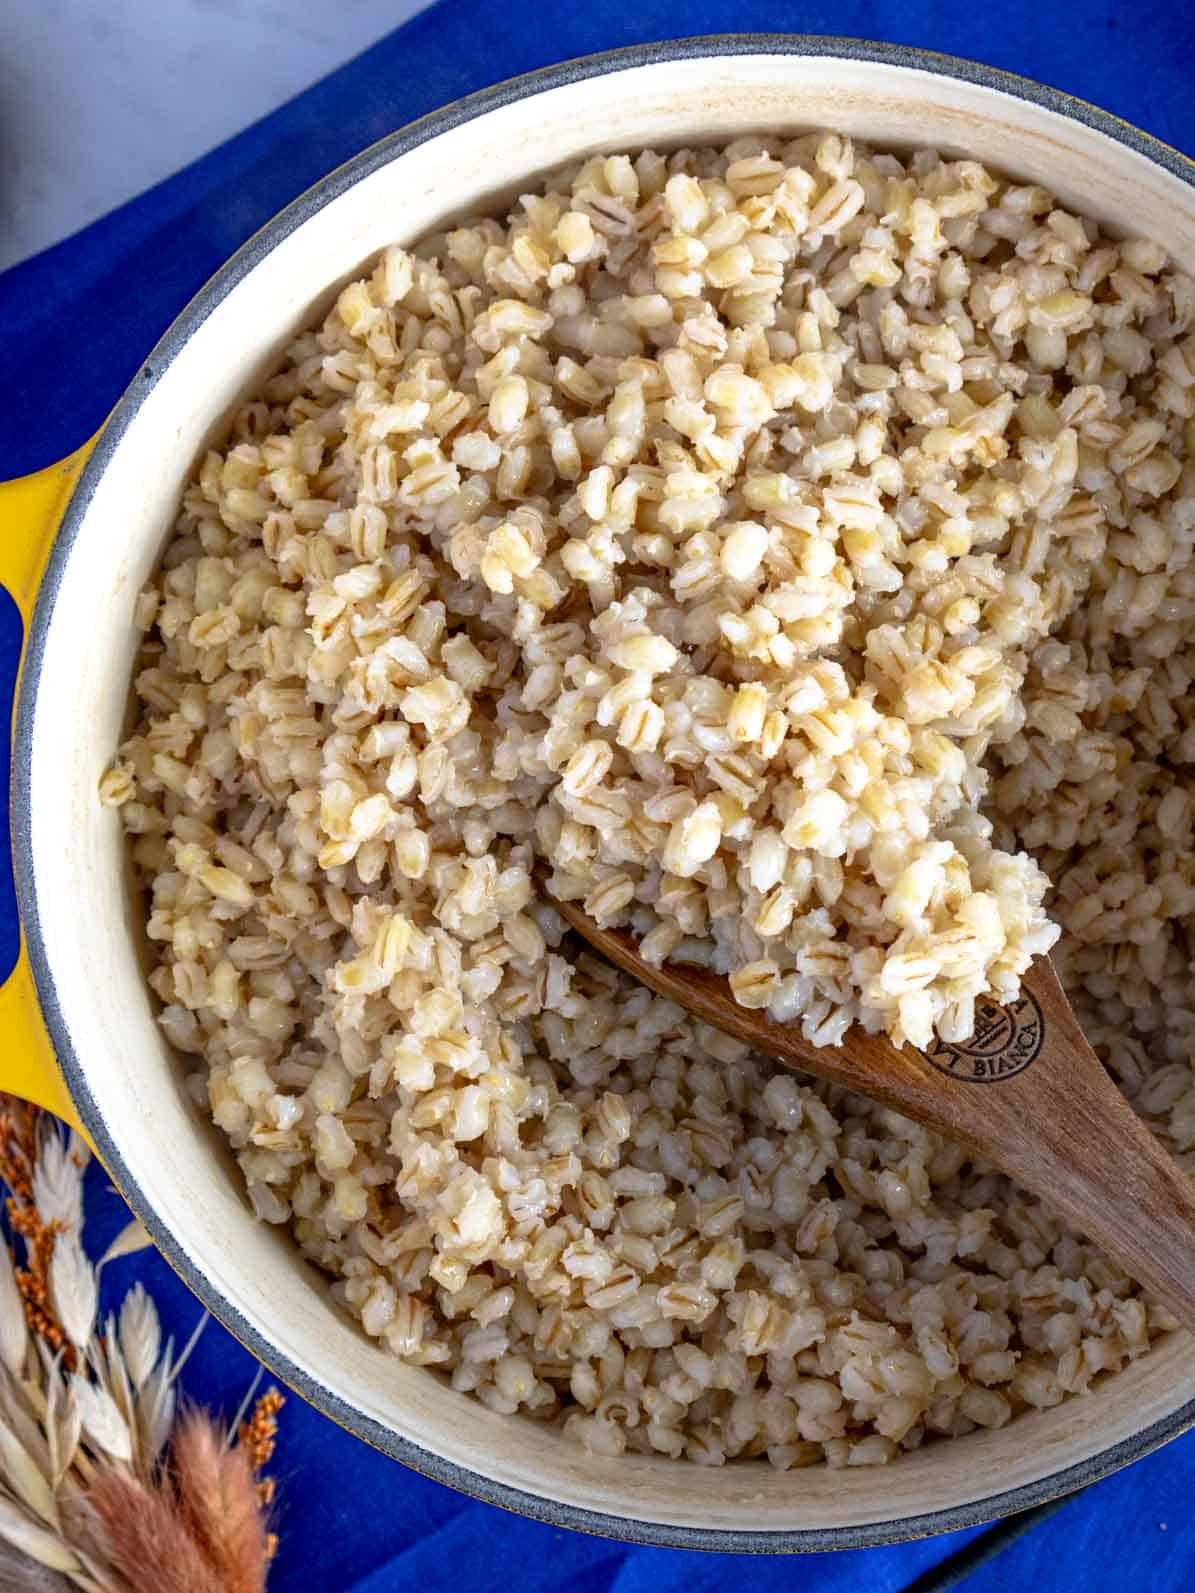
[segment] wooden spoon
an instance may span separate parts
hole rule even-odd
[[[961,1142],[1033,1192],[1104,1250],[1168,1306],[1185,1325],[1195,1327],[1195,1182],[1172,1161],[1123,1098],[1085,1039],[1048,958],[1038,959],[1024,978],[1020,997],[1008,1007],[978,1001],[975,1037],[961,1045],[936,1040],[924,1054],[852,1027],[842,1047],[814,1047],[795,1025],[782,1024],[735,1003],[726,978],[682,964],[647,964],[629,933],[601,928],[574,904],[553,901],[563,918],[597,951],[631,976],[706,1022],[786,1065],[856,1091]]]

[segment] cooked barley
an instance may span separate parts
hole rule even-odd
[[[659,155],[594,157],[522,199],[507,219],[471,222],[384,256],[288,354],[190,483],[160,577],[138,600],[140,720],[100,788],[127,828],[146,889],[162,1025],[238,1156],[257,1215],[288,1226],[369,1336],[499,1411],[555,1422],[594,1451],[859,1466],[1056,1403],[1145,1351],[1173,1320],[1049,1212],[956,1146],[876,1105],[782,1073],[628,981],[566,938],[554,894],[639,934],[647,956],[702,961],[728,973],[737,997],[834,1044],[854,1021],[914,1041],[969,1034],[979,994],[1013,995],[1030,960],[1052,946],[1094,1045],[1137,1107],[1188,1166],[1195,1160],[1195,812],[1183,774],[1195,747],[1195,287],[1147,241],[1118,242],[1032,188],[926,151],[901,160],[826,134]]]

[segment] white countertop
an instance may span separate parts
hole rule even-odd
[[[62,238],[193,159],[296,94],[422,9],[424,0],[0,0],[0,270]]]

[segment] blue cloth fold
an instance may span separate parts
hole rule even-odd
[[[434,7],[271,116],[76,236],[0,276],[0,478],[20,475],[66,454],[95,430],[162,331],[201,284],[247,236],[320,176],[377,139],[454,98],[533,67],[632,42],[722,31],[773,31],[835,34],[916,44],[1020,72],[1102,105],[1182,149],[1195,150],[1191,89],[1195,59],[1195,13],[1186,0],[1145,9],[1104,0],[1059,0],[1046,11],[1027,0],[972,7],[936,0],[903,9],[892,0],[839,0],[838,4],[641,0],[632,5],[495,8],[478,0],[452,0]],[[765,1557],[745,1564],[726,1557],[624,1547],[523,1521],[458,1496],[386,1460],[293,1397],[284,1409],[277,1457],[279,1554],[272,1585],[280,1593],[383,1593],[417,1586],[425,1593],[557,1593],[713,1593],[742,1575],[761,1593],[798,1586],[813,1593],[896,1593],[983,1535],[975,1530],[921,1543],[793,1560]],[[1085,1593],[1172,1593],[1195,1585],[1195,1535],[1187,1524],[1195,1488],[1195,1440],[1192,1435],[1072,1501],[968,1579],[974,1593],[1015,1587],[1083,1588]],[[200,1341],[184,1380],[192,1395],[232,1411],[253,1378],[253,1360],[214,1323]],[[104,1282],[110,1299],[139,1277],[150,1289],[175,1339],[187,1336],[199,1312],[193,1298],[154,1252],[113,1263]],[[119,1199],[94,1168],[88,1182],[88,1243],[96,1255],[126,1217]],[[4,613],[0,687],[11,693],[14,648]],[[0,903],[0,952],[16,929],[11,899]]]

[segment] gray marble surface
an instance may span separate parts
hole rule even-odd
[[[424,0],[0,0],[0,270],[66,236],[265,114],[421,10]]]

